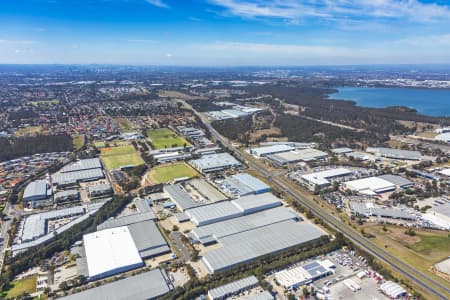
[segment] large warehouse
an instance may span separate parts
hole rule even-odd
[[[52,175],[52,183],[57,186],[65,186],[78,184],[78,183],[98,180],[104,178],[104,175],[100,161],[97,157],[92,159],[88,159],[80,160],[76,162],[70,164],[62,168],[59,172]]]
[[[303,175],[301,177],[301,183],[308,187],[309,190],[313,191],[317,189],[317,188],[321,188],[326,187],[330,185],[330,180],[343,177],[349,176],[353,174],[353,171],[345,168],[337,168],[335,169],[331,169]]]
[[[263,193],[265,194],[251,195],[242,197],[235,200],[220,202],[199,207],[189,209],[185,212],[196,226],[201,226],[234,218],[247,214],[253,213],[282,205],[280,199],[270,193]]]
[[[280,271],[280,272],[275,273],[275,278],[277,283],[281,285],[287,289],[298,288],[302,286],[329,275],[333,274],[335,266],[331,261],[327,260],[322,261],[318,260],[317,261],[313,261],[302,266],[297,267]]]
[[[83,239],[86,256],[88,271],[88,280],[94,280],[113,275],[143,266],[144,264],[130,232],[127,226],[123,226],[104,230],[84,235]]]
[[[377,156],[386,158],[402,160],[420,160],[423,158],[420,152],[418,151],[405,150],[401,149],[388,148],[380,147],[376,148],[368,147],[365,152],[372,153]]]
[[[52,190],[50,186],[46,180],[38,180],[32,182],[28,184],[23,193],[22,202],[25,204],[29,204],[33,207],[51,205],[52,201]]]
[[[328,154],[322,151],[312,148],[308,148],[310,149],[305,149],[292,151],[269,155],[266,157],[277,165],[281,166],[301,162],[307,162],[321,159],[325,159],[328,155]]]
[[[295,148],[284,144],[278,144],[280,145],[275,145],[262,147],[254,148],[250,149],[250,154],[251,154],[257,157],[265,157],[269,155],[291,151],[295,150]]]
[[[246,173],[239,173],[226,178],[218,184],[221,190],[228,194],[236,197],[248,195],[253,194],[259,194],[268,192],[272,189],[263,182],[257,178],[250,175]]]
[[[369,195],[375,195],[384,193],[396,190],[397,188],[402,189],[406,189],[414,186],[413,182],[407,179],[400,176],[390,174],[382,175],[381,176],[364,178],[346,182],[344,183],[344,187],[348,189],[356,191],[362,194]]]
[[[261,227],[218,239],[222,248],[211,250],[205,253],[202,259],[209,273],[213,273],[231,268],[241,263],[250,262],[263,255],[272,254],[282,251],[294,246],[301,245],[320,238],[327,234],[322,230],[313,224],[302,222],[298,222],[291,220],[286,221]]]
[[[173,288],[167,275],[163,269],[155,269],[150,271],[122,279],[96,287],[91,288],[87,290],[61,298],[64,300],[83,300],[87,299],[104,300],[127,300],[131,299],[136,300],[142,300],[155,299],[169,292]]]
[[[207,173],[226,169],[233,168],[237,168],[243,165],[235,158],[231,154],[227,153],[217,153],[213,154],[205,155],[198,159],[191,160],[190,163],[196,169],[203,173]]]

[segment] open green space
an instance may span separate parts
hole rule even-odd
[[[11,288],[6,291],[2,294],[2,297],[9,299],[10,298],[12,299],[24,294],[30,294],[36,292],[37,275],[35,275],[30,277],[19,280],[16,280],[11,283]]]
[[[423,255],[428,256],[436,257],[436,260],[443,256],[444,257],[450,254],[450,236],[441,236],[421,234],[420,233],[416,236],[420,237],[420,241],[409,246],[409,248]]]
[[[95,147],[99,149],[102,148],[106,147],[106,143],[103,141],[95,141],[94,144]]]
[[[38,100],[34,101],[29,101],[28,104],[34,106],[42,105],[46,106],[50,106],[57,105],[60,103],[59,100]]]
[[[118,169],[121,167],[130,165],[137,166],[144,164],[143,160],[132,145],[124,145],[126,146],[110,147],[101,149],[101,158],[107,170],[111,170]]]
[[[42,127],[40,126],[27,126],[29,127],[20,128],[16,131],[14,135],[17,137],[35,135],[40,134],[42,131]]]
[[[169,129],[165,128],[160,128],[162,129],[150,130],[147,131],[147,135],[149,138],[154,149],[160,149],[176,147],[181,147],[185,145],[191,145],[184,137],[178,135]]]
[[[148,173],[147,178],[152,184],[157,184],[170,182],[177,178],[187,177],[191,178],[196,176],[198,173],[191,167],[184,163],[173,163],[175,164],[161,165],[154,168]]]
[[[132,125],[130,121],[128,119],[124,118],[116,118],[115,120],[118,124],[122,132],[127,132],[131,130],[132,129]]]
[[[83,135],[76,135],[74,136],[73,137],[73,143],[75,150],[79,150],[84,146],[85,142],[85,136]]]

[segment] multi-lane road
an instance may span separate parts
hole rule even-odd
[[[427,274],[425,274],[391,254],[363,236],[353,228],[347,225],[342,222],[319,205],[312,201],[308,195],[299,189],[293,187],[287,179],[282,175],[273,175],[264,164],[242,151],[233,146],[231,142],[216,131],[211,125],[209,120],[202,114],[196,111],[186,102],[182,101],[185,106],[189,108],[200,117],[203,123],[208,129],[215,140],[221,142],[223,146],[234,152],[237,157],[246,162],[249,168],[257,172],[276,187],[284,192],[312,212],[337,231],[341,233],[357,246],[381,261],[389,265],[399,273],[424,290],[438,299],[450,299],[450,285],[446,285],[438,281]]]

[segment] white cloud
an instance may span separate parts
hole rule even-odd
[[[31,40],[12,40],[0,39],[0,45],[28,45],[35,44],[39,43],[39,42]]]
[[[366,18],[405,19],[418,22],[441,21],[450,21],[450,7],[447,5],[441,5],[434,3],[423,3],[417,0],[308,0],[303,1],[297,0],[207,0],[212,4],[226,9],[227,14],[240,16],[246,18],[256,18],[260,17],[279,18],[294,21],[304,18],[315,17],[330,19],[340,19],[353,18],[357,19]]]
[[[421,36],[417,36],[409,37],[396,41],[395,40],[395,44],[400,45],[405,45],[419,47],[435,47],[450,46],[450,33],[446,34],[436,35]]]
[[[161,8],[169,8],[169,7],[166,3],[161,0],[146,0],[146,2],[154,6]]]

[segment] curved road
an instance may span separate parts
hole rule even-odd
[[[249,168],[255,170],[281,190],[288,194],[296,201],[308,209],[338,231],[360,248],[380,260],[389,265],[398,272],[403,275],[414,283],[435,296],[439,299],[445,300],[450,299],[450,289],[448,285],[445,285],[426,274],[423,273],[389,253],[368,239],[362,236],[353,228],[343,223],[314,202],[310,201],[304,194],[288,185],[284,177],[277,176],[273,177],[271,173],[267,171],[266,167],[258,161],[255,161],[245,153],[235,148],[230,141],[218,133],[211,125],[208,119],[203,115],[194,110],[190,105],[183,101],[181,102],[199,116],[210,132],[213,138],[220,142],[226,147],[235,153],[236,156],[247,163]]]

